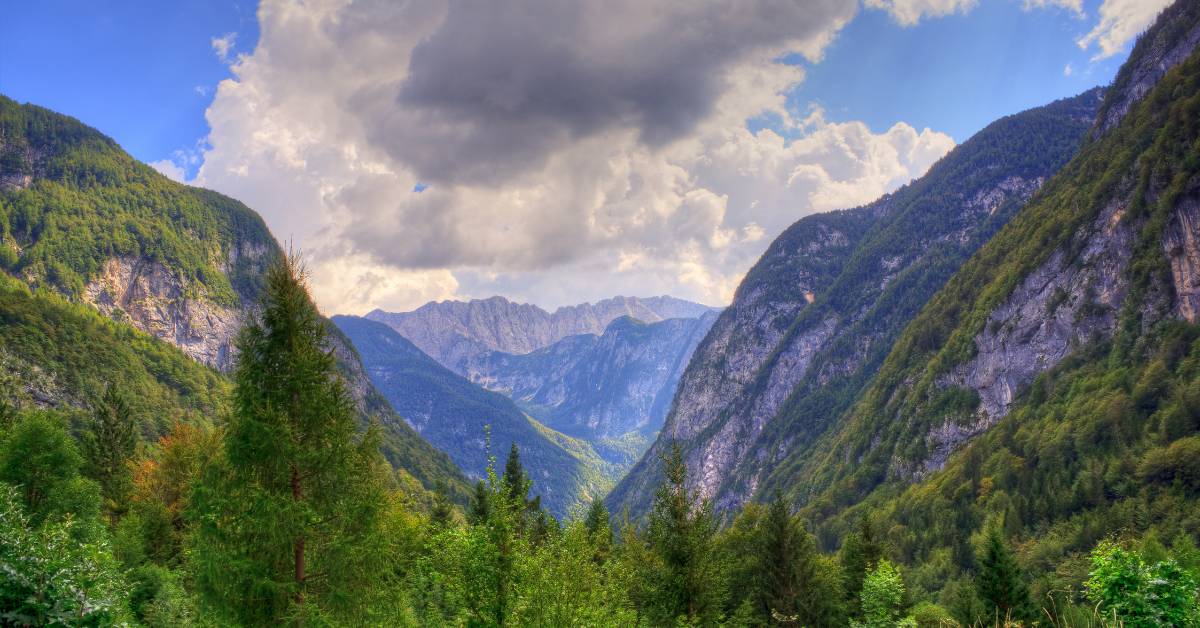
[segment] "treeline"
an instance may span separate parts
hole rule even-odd
[[[864,517],[833,554],[820,554],[812,534],[782,498],[752,505],[726,521],[688,490],[687,470],[677,447],[662,461],[666,475],[645,521],[612,520],[601,501],[563,523],[544,510],[513,446],[502,469],[493,461],[465,510],[443,495],[431,500],[405,492],[380,454],[374,430],[357,431],[351,402],[325,343],[326,327],[306,293],[301,270],[293,260],[270,268],[260,320],[242,331],[230,413],[214,428],[181,423],[155,444],[144,445],[137,436],[138,417],[117,386],[110,386],[87,417],[0,405],[0,626],[386,625],[391,626],[707,626],[1200,625],[1197,595],[1200,555],[1191,537],[1181,536],[1167,548],[1153,539],[1103,541],[1091,554],[1089,575],[1076,589],[1037,596],[1003,525],[992,525],[972,537],[975,570],[935,599],[910,587],[882,522]]]

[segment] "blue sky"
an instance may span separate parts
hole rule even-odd
[[[217,83],[231,74],[214,50],[213,39],[236,33],[232,54],[251,52],[259,36],[254,3],[184,0],[168,3],[43,0],[6,13],[0,25],[0,93],[23,102],[35,103],[76,117],[106,132],[142,161],[179,160],[177,151],[190,152],[209,132],[203,115]],[[1110,82],[1124,58],[1123,54],[1095,63],[1074,43],[1092,24],[1063,9],[1024,10],[1013,0],[983,0],[971,13],[928,19],[911,28],[897,25],[885,11],[864,10],[847,26],[817,64],[791,59],[807,69],[807,78],[788,100],[799,111],[817,103],[832,121],[862,120],[879,133],[899,121],[944,132],[961,142],[993,119]],[[1083,3],[1087,14],[1094,16],[1098,0]],[[1068,63],[1074,72],[1063,76]]]
[[[1023,10],[1019,2],[1008,0],[983,0],[971,13],[926,19],[914,27],[900,27],[883,11],[862,11],[842,32],[818,65],[798,62],[809,70],[805,82],[789,97],[792,105],[801,108],[817,102],[834,121],[862,120],[878,133],[902,120],[918,128],[928,127],[944,132],[961,142],[993,120],[1110,82],[1126,55],[1121,54],[1093,63],[1094,50],[1084,51],[1074,42],[1094,25],[1099,0],[1084,3],[1085,20],[1068,10],[1057,8]],[[1072,69],[1070,76],[1064,74],[1069,63]]]
[[[234,52],[251,50],[258,36],[254,1],[228,3],[206,0],[172,0],[168,2],[37,0],[6,10],[0,24],[0,93],[22,102],[30,102],[74,116],[113,137],[137,158],[149,162],[171,157],[176,150],[190,150],[209,133],[203,114],[211,101],[216,84],[231,73],[214,52],[212,39],[237,32]]]

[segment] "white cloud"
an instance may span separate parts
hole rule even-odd
[[[977,5],[978,0],[864,0],[865,6],[874,9],[879,9],[888,11],[896,22],[904,26],[912,26],[918,24],[921,19],[947,16],[955,13],[966,14]]]
[[[899,123],[880,134],[857,122],[831,123],[819,109],[800,116],[786,108],[784,94],[804,78],[802,68],[775,62],[784,53],[797,52],[815,60],[855,9],[855,0],[820,0],[799,4],[656,2],[507,3],[486,6],[490,14],[462,14],[460,4],[265,1],[259,12],[261,37],[253,54],[239,56],[206,114],[212,130],[197,181],[243,200],[262,213],[277,237],[294,239],[312,260],[314,294],[328,312],[360,312],[375,307],[407,309],[432,299],[500,293],[550,306],[620,294],[670,294],[716,304],[727,302],[742,275],[777,233],[804,214],[866,203],[919,175],[954,145],[947,135]],[[745,120],[766,113],[782,120],[777,130],[748,131]]]
[[[1093,60],[1098,60],[1110,57],[1123,51],[1126,45],[1150,25],[1161,10],[1170,4],[1172,0],[1105,0],[1099,9],[1100,20],[1092,30],[1076,41],[1080,48],[1086,50],[1094,46],[1098,47],[1098,52],[1094,55]]]
[[[148,164],[158,172],[171,179],[178,182],[185,182],[186,174],[184,170],[172,160],[168,159],[162,159]]]
[[[230,59],[230,54],[236,45],[237,32],[231,32],[219,37],[215,37],[211,39],[211,45],[213,50],[219,59],[223,62],[228,62]]]
[[[1064,77],[1069,77],[1073,75],[1074,69],[1071,63],[1067,63],[1063,69],[1063,73]]]
[[[1082,0],[1023,0],[1022,8],[1027,11],[1038,9],[1043,9],[1053,7],[1057,7],[1069,10],[1078,16],[1083,18],[1084,12]]]

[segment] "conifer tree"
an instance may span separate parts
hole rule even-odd
[[[763,616],[806,626],[817,625],[829,625],[837,622],[842,592],[834,585],[834,579],[826,577],[812,538],[797,519],[791,515],[783,497],[777,493],[760,525],[758,560],[759,605]]]
[[[687,471],[680,448],[673,442],[670,451],[663,456],[666,481],[657,490],[649,518],[648,540],[650,548],[660,560],[659,572],[654,579],[655,601],[648,614],[654,625],[672,624],[680,617],[702,623],[713,622],[723,603],[724,584],[721,580],[721,569],[714,552],[714,539],[718,526],[710,503],[705,501],[697,505],[695,495],[687,489]]]
[[[502,480],[505,493],[510,503],[515,507],[526,508],[526,498],[530,488],[531,482],[524,471],[520,458],[518,447],[514,441],[511,445]]]
[[[224,434],[223,459],[209,465],[194,490],[193,505],[198,526],[192,553],[194,576],[208,613],[223,623],[258,625],[311,622],[367,623],[389,548],[381,530],[387,500],[373,430],[357,439],[354,409],[327,344],[327,327],[305,289],[303,271],[293,255],[269,267],[260,315],[243,329],[239,338],[233,410]]]
[[[449,488],[444,480],[439,480],[436,484],[433,499],[434,500],[430,510],[430,521],[436,528],[443,528],[450,525],[454,519],[454,510],[453,505],[449,496]]]
[[[476,484],[474,493],[472,499],[470,511],[468,513],[468,523],[475,525],[481,525],[485,523],[490,519],[491,513],[491,496],[489,491],[483,480],[479,480]]]
[[[611,525],[609,512],[602,499],[597,498],[592,501],[585,519],[585,526],[590,540],[595,549],[594,559],[599,563],[605,562],[611,552],[613,541],[613,531]]]
[[[132,475],[128,463],[135,453],[137,442],[137,425],[131,409],[115,385],[109,384],[95,409],[93,424],[84,441],[84,451],[93,477],[100,484],[105,508],[113,522],[121,514],[132,486]]]
[[[977,580],[977,589],[987,614],[986,621],[1023,620],[1030,619],[1032,605],[1027,585],[1024,581],[1022,572],[1015,558],[1002,537],[998,527],[994,526],[989,529],[979,561],[979,574]]]
[[[862,517],[855,532],[848,535],[844,542],[839,556],[846,578],[845,585],[847,598],[852,608],[858,608],[864,579],[867,573],[875,568],[884,557],[884,546],[876,531],[872,518],[869,514]]]

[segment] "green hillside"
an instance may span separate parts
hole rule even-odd
[[[994,523],[1022,541],[1022,557],[1041,574],[1041,590],[1078,583],[1087,572],[1081,554],[1108,534],[1148,535],[1163,540],[1200,533],[1197,433],[1200,429],[1200,333],[1195,325],[1178,320],[1165,233],[1200,193],[1200,55],[1196,54],[1169,72],[1117,127],[1088,143],[1042,193],[957,273],[904,332],[872,385],[852,410],[844,427],[812,449],[825,454],[789,460],[772,475],[772,483],[803,503],[825,543],[835,545],[864,513],[885,522],[900,559],[920,567],[922,583],[944,583],[971,566],[970,535]],[[931,461],[928,433],[947,422],[972,421],[979,398],[969,390],[941,385],[946,375],[978,354],[975,341],[1024,279],[1058,253],[1074,268],[1088,267],[1082,248],[1109,232],[1089,229],[1106,208],[1121,207],[1110,229],[1123,225],[1133,234],[1130,259],[1114,289],[1126,290],[1120,310],[1107,313],[1086,302],[1077,317],[1113,317],[1112,334],[1084,344],[1022,391],[1005,417],[914,485],[904,473]],[[1197,6],[1180,3],[1177,18],[1194,25],[1200,17]],[[1161,31],[1145,36],[1128,64],[1137,64]],[[1063,307],[1053,299],[1046,308]]]
[[[109,260],[132,259],[135,267],[157,265],[166,270],[165,295],[154,295],[164,307],[243,314],[257,307],[265,266],[282,252],[260,217],[242,203],[214,192],[176,183],[129,156],[110,139],[75,119],[0,96],[0,320],[0,361],[10,392],[0,392],[19,404],[87,410],[111,382],[127,394],[140,419],[144,438],[155,439],[176,421],[221,422],[229,388],[229,379],[172,346],[169,327],[159,340],[134,328],[150,324],[117,307],[110,321],[87,304],[86,286],[100,275]],[[449,459],[410,430],[366,380],[357,356],[342,336],[336,335],[341,371],[350,381],[363,425],[375,419],[382,425],[382,448],[389,461],[430,489],[442,484],[461,501],[468,495],[465,479]],[[221,341],[231,346],[236,329],[207,330],[227,334]]]

